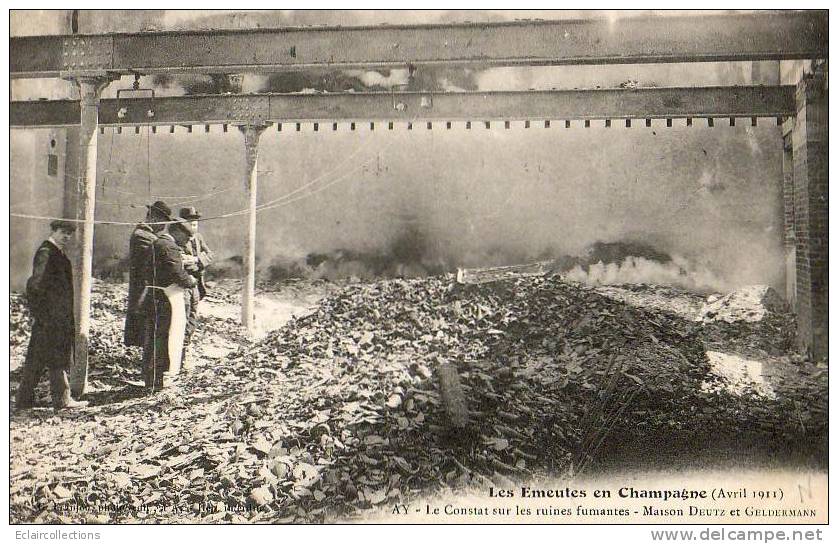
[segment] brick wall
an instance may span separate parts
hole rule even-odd
[[[809,351],[818,359],[826,358],[828,350],[828,101],[825,84],[826,78],[822,72],[803,77],[797,88],[797,116],[793,132],[794,233],[796,261],[798,329],[801,346]]]
[[[783,137],[783,177],[782,182],[783,224],[783,242],[785,258],[785,293],[786,299],[793,311],[797,312],[796,281],[796,248],[794,213],[794,199],[793,150],[791,130]]]

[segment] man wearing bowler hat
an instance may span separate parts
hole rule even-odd
[[[67,375],[74,358],[75,337],[73,272],[70,261],[64,252],[76,229],[75,223],[63,220],[55,220],[50,224],[51,236],[39,246],[33,261],[33,273],[26,284],[26,295],[33,319],[31,337],[21,374],[21,382],[16,395],[16,405],[19,410],[34,407],[35,389],[44,371],[48,370],[53,408],[57,410],[87,406],[87,402],[79,402],[72,399]]]
[[[175,284],[185,290],[184,296],[197,285],[197,280],[186,272],[183,265],[183,249],[193,234],[189,223],[184,220],[175,219],[169,226],[166,232],[161,232],[153,243],[150,251],[152,266],[146,297],[143,302],[146,306],[143,364],[145,385],[150,390],[158,390],[164,386],[164,376],[169,372],[171,359],[169,348],[169,335],[172,331],[173,323],[173,310],[165,289]],[[182,355],[182,343],[179,343],[177,356]]]
[[[180,208],[180,218],[190,222],[193,233],[192,237],[187,243],[184,249],[184,266],[188,273],[197,280],[197,286],[192,290],[188,310],[188,319],[184,343],[184,348],[186,352],[193,334],[197,326],[197,309],[199,301],[206,296],[207,291],[203,276],[206,269],[213,261],[214,255],[202,235],[198,230],[201,214],[193,207]],[[189,369],[195,362],[185,355],[184,360],[184,368]]]
[[[159,233],[163,232],[167,223],[172,220],[170,207],[164,201],[157,201],[150,205],[146,205],[147,211],[145,221],[137,225],[131,236],[129,244],[129,282],[127,312],[124,334],[124,342],[126,346],[144,346],[144,341],[145,316],[144,305],[140,304],[141,296],[151,277],[152,267],[150,250]]]

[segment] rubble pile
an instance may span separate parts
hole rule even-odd
[[[753,285],[738,289],[724,296],[710,295],[702,306],[696,319],[702,322],[708,347],[720,347],[732,341],[742,346],[741,351],[749,355],[763,355],[780,356],[794,350],[795,338],[795,322],[784,301],[772,288],[762,285]]]
[[[624,302],[632,306],[664,312],[671,313],[689,321],[695,320],[704,304],[705,297],[685,290],[666,286],[639,283],[635,284],[607,285],[598,286],[596,291],[610,298]]]
[[[98,322],[106,322],[114,320],[118,314],[123,314],[127,296],[125,285],[96,281],[93,285],[93,291],[91,301],[91,320]],[[25,355],[25,351],[31,334],[31,316],[26,301],[25,295],[17,293],[11,293],[10,300],[10,345],[12,349],[12,358]],[[91,343],[99,343],[99,349],[91,349],[92,353],[100,353],[109,357],[115,354],[113,350],[123,343],[120,336],[119,342],[109,342],[108,337],[113,336],[113,327],[94,327],[91,332]]]
[[[654,426],[653,413],[672,411],[706,377],[708,366],[699,340],[668,316],[641,312],[553,278],[526,278],[474,289],[453,290],[444,278],[396,280],[350,286],[323,301],[316,313],[294,321],[257,344],[235,353],[211,374],[205,373],[191,386],[205,396],[234,392],[234,398],[220,406],[199,462],[205,478],[184,497],[187,504],[214,503],[209,519],[225,519],[225,508],[254,508],[247,519],[318,520],[324,513],[366,508],[434,487],[490,483],[501,486],[513,479],[582,466],[606,437],[605,425],[644,432]],[[470,422],[464,429],[449,426],[434,375],[439,364],[455,364],[467,396]]]
[[[645,284],[623,284],[596,287],[596,291],[610,298],[621,301],[633,306],[653,311],[674,314],[686,320],[699,322],[698,331],[707,349],[736,352],[741,355],[759,357],[780,357],[795,352],[795,319],[777,293],[767,286],[754,286],[735,291],[727,295],[714,294],[707,297],[676,288]]]
[[[694,412],[715,418],[715,427],[710,420],[709,425],[717,436],[733,437],[740,443],[746,440],[765,444],[769,449],[794,449],[795,441],[806,440],[815,452],[825,448],[828,431],[828,376],[826,363],[814,364],[802,354],[795,352],[795,319],[777,293],[767,286],[749,286],[725,295],[702,296],[669,287],[641,284],[597,287],[597,292],[635,306],[673,314],[700,324],[698,332],[708,354],[758,367],[761,375],[743,390],[742,384],[718,375],[704,384],[706,391],[740,389],[739,394],[701,397],[686,402],[699,401]],[[741,367],[732,370],[735,375],[754,369]],[[691,444],[689,437],[673,437]]]
[[[763,285],[751,285],[736,290],[724,296],[712,295],[707,298],[705,305],[701,308],[699,319],[707,323],[711,322],[724,321],[728,323],[733,323],[738,321],[755,322],[762,320],[770,312],[781,312],[785,310],[785,304],[781,297],[770,287]]]
[[[124,400],[126,394],[138,394],[138,391],[125,391],[125,386],[141,387],[143,381],[140,363],[142,355],[140,347],[125,347],[123,340],[127,284],[102,281],[95,281],[92,286],[90,343],[89,348],[89,378],[88,397],[92,402],[100,403]],[[12,293],[10,300],[10,359],[12,370],[10,376],[10,397],[13,398],[20,375],[20,366],[24,360],[31,330],[31,317],[22,294]],[[235,320],[202,316],[197,339],[203,344],[214,344],[216,337],[235,343],[247,342],[239,325]],[[233,300],[236,295],[232,288],[212,295],[223,300]],[[42,380],[39,389],[41,399],[49,394],[46,380]]]
[[[529,478],[581,472],[612,446],[629,440],[646,441],[748,430],[772,441],[776,436],[799,441],[825,429],[826,414],[799,403],[800,395],[826,394],[826,374],[817,370],[790,382],[793,396],[778,390],[776,399],[729,395],[722,389],[708,391],[702,386],[712,377],[703,339],[705,324],[659,308],[638,308],[599,293],[597,289],[563,282],[557,276],[527,277],[459,287],[444,277],[353,284],[334,289],[311,314],[293,320],[256,343],[246,344],[232,321],[203,319],[196,345],[222,338],[239,347],[223,358],[202,356],[204,364],[161,393],[113,402],[95,402],[93,407],[67,417],[43,413],[12,419],[12,519],[31,521],[315,522],[353,513],[443,487],[506,485]],[[124,367],[139,376],[138,357],[120,347],[124,286],[96,285],[94,321],[96,359],[90,373]],[[444,408],[438,380],[441,368],[455,368],[466,400],[467,422],[452,422]],[[799,404],[794,420],[775,407]],[[86,504],[86,509],[60,511],[61,505]]]
[[[123,343],[123,321],[117,316],[122,313],[126,298],[124,285],[95,281],[91,303],[91,318],[96,326],[92,327],[90,337],[90,364],[89,375],[91,391],[102,394],[120,387],[125,382],[136,382],[142,378],[137,364],[141,352],[135,348],[126,348]],[[13,293],[10,298],[10,360],[11,366],[10,395],[13,399],[31,332],[31,317],[23,295]],[[46,380],[42,380],[39,389],[42,397],[49,394]]]
[[[10,349],[13,353],[21,350],[25,353],[26,346],[31,333],[30,316],[29,310],[26,304],[25,295],[17,293],[11,293],[10,298],[9,319]]]

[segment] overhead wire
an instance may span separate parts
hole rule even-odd
[[[335,172],[344,168],[344,164],[365,150],[371,145],[372,140],[369,140],[366,144],[359,146],[351,153],[342,159],[336,166],[325,172],[317,176],[313,179],[294,190],[280,196],[272,200],[263,203],[257,206],[257,210],[263,208],[270,209],[271,205],[303,191]],[[344,179],[349,173],[353,173],[371,161],[371,158],[352,169],[344,173],[338,180]],[[393,145],[391,142],[385,149]],[[332,186],[331,182],[327,185]]]
[[[205,193],[192,195],[173,195],[153,194],[147,195],[135,192],[117,188],[112,188],[111,190],[119,193],[128,195],[141,196],[145,198],[156,199],[173,199],[171,200],[180,199],[198,198],[206,195]]]
[[[153,192],[152,187],[152,179],[150,169],[150,142],[151,130],[150,126],[146,126],[146,172],[147,174],[148,192],[150,196]]]
[[[153,194],[152,180],[150,169],[150,127],[146,126],[146,176],[148,188],[148,194],[129,191],[112,186],[109,190],[122,194],[138,196],[152,200],[162,200],[166,199],[181,200],[174,204],[186,203],[191,200],[197,201],[207,199],[222,193],[235,189],[236,187],[232,186],[220,191],[207,194],[206,193],[191,195],[157,195]],[[117,127],[110,127],[111,139],[106,170],[105,168],[106,177],[102,184],[103,196],[105,193],[105,184],[109,179],[111,171],[112,158],[114,145],[114,137]],[[137,147],[138,151],[142,145],[142,136]]]
[[[256,207],[257,212],[273,209],[297,202],[328,189],[357,171],[370,162],[372,158],[345,172],[341,175],[318,188],[294,198],[289,198],[321,181],[334,172],[342,168],[345,163],[350,160],[371,145],[372,139],[342,159],[338,165],[325,172],[298,188],[277,198],[261,204]],[[85,219],[55,217],[51,216],[32,214],[10,213],[11,216],[21,218],[45,220],[63,220],[78,223],[86,223]],[[235,211],[201,218],[197,221],[203,222],[231,218],[249,214],[251,208],[245,208]],[[103,220],[94,220],[93,224],[119,226],[135,226],[137,221]],[[172,220],[147,223],[147,224],[166,225],[179,222],[179,220]],[[165,196],[158,195],[151,197],[175,199],[173,195]],[[208,195],[189,195],[191,197],[202,198]],[[123,191],[113,188],[117,192],[136,194],[131,192]],[[384,148],[388,149],[395,143],[391,143]],[[81,175],[76,182],[81,183]],[[218,193],[226,192],[228,188]]]
[[[283,196],[267,203],[257,206],[257,212],[278,208],[304,199],[321,192],[336,184],[346,178],[351,174],[355,173],[360,168],[356,168],[349,171],[320,187],[290,200],[285,200]],[[371,159],[361,164],[364,165],[368,163],[373,159]]]
[[[287,198],[302,191],[320,181],[324,178],[343,168],[345,163],[349,161],[362,152],[371,145],[371,139],[370,141],[358,147],[345,157],[333,168],[319,175],[305,184],[292,191],[261,205],[267,205],[282,199]],[[214,193],[193,195],[159,195],[149,194],[149,199],[170,200],[180,200],[174,205],[185,203],[201,201],[234,189],[237,187],[235,185],[228,188]],[[116,188],[110,189],[119,193],[139,196],[139,193]]]
[[[311,195],[316,194],[344,179],[351,174],[365,166],[374,159],[371,158],[355,167],[322,187],[286,202],[281,202],[313,185],[328,175],[342,168],[342,164],[357,155],[362,151],[370,144],[371,140],[364,146],[360,146],[335,167],[294,190],[277,198],[261,204],[257,206],[257,211],[272,209],[304,199]],[[383,148],[384,152],[395,144],[391,142]],[[419,114],[407,123],[410,124],[415,122]]]

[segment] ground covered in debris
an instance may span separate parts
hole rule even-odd
[[[755,322],[702,318],[705,297],[649,285],[588,287],[562,281],[558,276],[512,278],[484,285],[453,287],[448,277],[342,284],[302,281],[263,287],[260,297],[263,327],[259,338],[249,342],[237,325],[237,282],[221,281],[204,303],[194,354],[200,364],[166,390],[146,397],[141,391],[138,351],[121,346],[125,285],[95,283],[89,401],[91,408],[56,415],[47,407],[46,386],[40,388],[44,408],[14,414],[11,421],[11,520],[17,522],[319,522],[355,516],[392,501],[405,502],[417,494],[476,485],[508,485],[513,481],[595,470],[597,461],[627,454],[652,456],[715,448],[724,443],[756,444],[767,454],[825,463],[827,427],[827,371],[792,352],[793,318],[775,310]],[[465,394],[467,414],[452,414],[444,409],[438,380],[439,368],[454,368]],[[10,321],[13,370],[21,363],[29,335],[27,311],[13,294]],[[463,429],[451,425],[459,416],[468,420]],[[19,371],[12,370],[11,389],[15,389]]]

